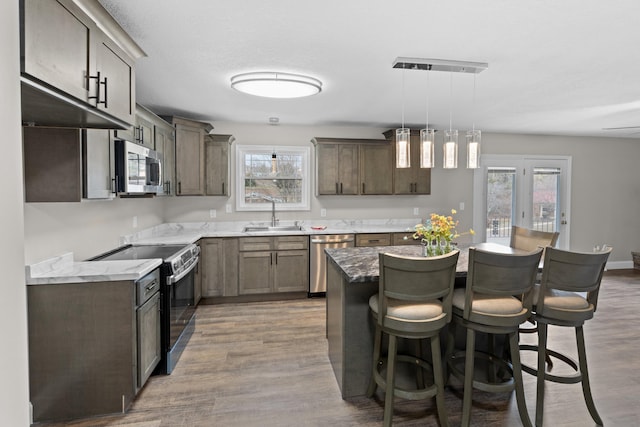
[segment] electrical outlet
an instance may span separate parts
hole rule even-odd
[[[209,214],[210,214],[210,218],[216,218],[217,214],[216,209],[210,209]]]
[[[459,209],[460,211],[464,211],[465,207],[465,203],[464,202],[460,202],[459,205]]]
[[[320,212],[320,216],[322,217],[326,217],[327,211],[326,209],[322,208]]]
[[[232,213],[232,208],[231,204],[227,204],[226,203],[225,208],[226,213]]]
[[[414,207],[413,210],[413,214],[414,216],[418,216],[420,215],[419,213],[419,209],[418,207]]]
[[[132,224],[133,228],[137,228],[138,226],[138,218],[137,216],[133,216],[133,220]]]

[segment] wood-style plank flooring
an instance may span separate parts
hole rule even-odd
[[[36,425],[49,427],[68,426],[78,427],[239,426],[378,426],[382,424],[383,393],[379,390],[373,399],[359,398],[347,401],[342,400],[327,354],[324,298],[274,302],[198,306],[196,331],[173,373],[168,376],[153,376],[127,413],[63,423]],[[640,426],[640,271],[607,272],[602,285],[598,309],[594,318],[586,323],[585,331],[593,394],[598,409],[606,426]],[[584,403],[580,386],[548,383],[546,387],[545,410],[545,426],[594,426]],[[514,397],[509,394],[490,394],[474,391],[473,426],[521,426]],[[394,426],[438,426],[434,401],[410,402],[396,399]],[[462,388],[454,382],[445,394],[451,425],[460,425]],[[575,355],[573,330],[550,329],[550,347]],[[535,377],[524,373],[525,390],[530,418],[535,419]],[[523,343],[535,337],[522,335]]]

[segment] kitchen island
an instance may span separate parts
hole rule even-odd
[[[378,254],[383,252],[406,256],[421,256],[422,246],[390,246],[326,249],[327,267],[326,320],[329,358],[342,394],[343,399],[365,395],[371,374],[374,324],[369,311],[368,299],[378,291],[379,267]],[[457,266],[457,279],[463,283],[467,273],[468,255],[468,248],[461,248]]]

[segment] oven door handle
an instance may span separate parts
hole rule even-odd
[[[178,274],[179,275],[174,275],[167,277],[167,285],[171,286],[180,280],[188,274],[194,269],[195,269],[199,261],[199,257],[196,257],[194,262],[184,271]]]

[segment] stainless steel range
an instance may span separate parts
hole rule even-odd
[[[161,272],[161,332],[162,360],[156,369],[156,373],[171,374],[195,328],[195,304],[194,295],[195,273],[199,260],[199,247],[193,243],[188,245],[129,245],[91,259],[94,260],[162,259]]]

